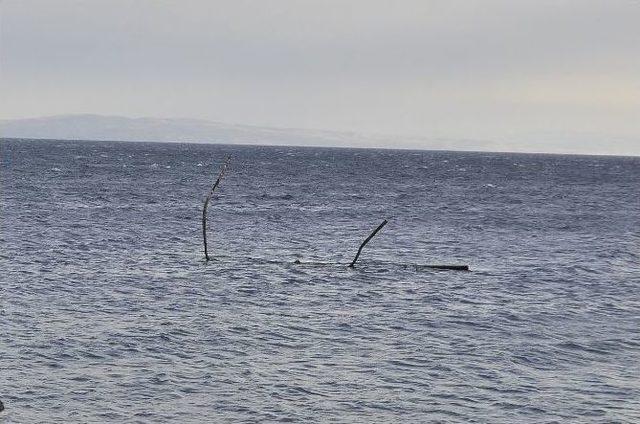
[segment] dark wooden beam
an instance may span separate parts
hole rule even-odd
[[[351,268],[353,268],[360,255],[363,248],[387,223],[388,221],[385,219],[364,241],[360,246],[357,253],[355,257],[349,266]]]
[[[214,193],[225,173],[229,164],[231,158],[227,157],[225,161],[221,167],[218,177],[209,192],[205,200],[203,208],[202,217],[202,226],[204,249],[204,254],[207,261],[211,260],[208,254],[207,237],[207,208],[210,201]]]

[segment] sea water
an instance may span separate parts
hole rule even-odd
[[[523,154],[145,143],[5,140],[1,141],[0,278],[0,399],[5,405],[0,422],[48,423],[89,422],[476,422],[480,423],[547,422],[640,422],[640,158]],[[203,260],[201,220],[203,201],[227,155],[232,162],[209,207],[209,263]],[[369,242],[353,270],[347,267],[362,241],[385,218],[390,222]],[[471,272],[439,271],[419,266],[430,264],[469,264]]]

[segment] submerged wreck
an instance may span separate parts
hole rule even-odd
[[[216,189],[219,185],[225,174],[228,168],[231,158],[232,157],[228,156],[221,167],[217,178],[206,196],[203,207],[202,216],[202,227],[204,254],[206,262],[211,260],[208,252],[207,235],[207,209],[210,202]],[[412,264],[417,270],[425,268],[428,269],[445,270],[462,271],[470,271],[470,270],[468,265],[450,265],[438,264],[430,265],[428,264],[424,265]],[[361,243],[355,256],[351,263],[347,266],[350,268],[354,268],[356,263],[360,256],[363,249],[376,234],[389,222],[385,218],[382,223],[375,228],[365,240]],[[292,263],[297,264],[303,264],[300,260],[297,259]]]

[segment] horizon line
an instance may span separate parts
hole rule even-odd
[[[114,143],[142,143],[175,144],[212,145],[231,146],[254,147],[290,147],[316,149],[374,150],[406,151],[423,152],[469,153],[513,154],[518,155],[575,156],[623,158],[640,158],[640,154],[634,154],[624,155],[617,154],[569,153],[562,153],[527,151],[487,150],[467,150],[435,149],[402,147],[350,146],[316,145],[276,144],[256,144],[237,142],[239,143],[226,143],[206,141],[202,142],[172,140],[168,141],[140,140],[94,139],[78,139],[66,138],[58,139],[35,137],[4,137],[0,135],[0,141],[46,141],[69,142],[82,142],[97,143],[101,142]]]

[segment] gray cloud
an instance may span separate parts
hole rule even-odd
[[[568,147],[579,152],[581,139],[588,144],[599,137],[617,139],[630,154],[640,151],[640,3],[631,0],[519,1],[376,1],[372,0],[276,1],[20,0],[4,0],[1,4],[0,51],[3,99],[0,116],[8,118],[64,113],[98,113],[131,116],[190,117],[251,124],[332,129],[451,138],[492,139],[519,149],[542,137],[540,147],[566,142]]]

